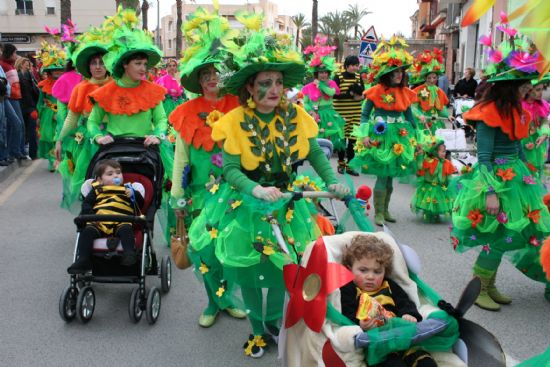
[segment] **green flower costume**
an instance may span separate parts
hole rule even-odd
[[[282,301],[284,297],[284,287],[281,268],[288,263],[297,261],[297,255],[302,252],[306,245],[321,233],[316,225],[314,207],[304,199],[294,202],[286,200],[271,204],[252,197],[252,190],[257,185],[278,187],[285,191],[293,180],[292,163],[299,159],[307,158],[324,181],[329,185],[336,182],[329,164],[316,141],[317,127],[312,118],[301,108],[290,104],[287,110],[278,110],[276,114],[264,115],[247,108],[240,107],[225,115],[214,126],[212,136],[214,140],[223,142],[224,182],[212,181],[208,186],[205,208],[191,226],[189,234],[194,251],[199,251],[215,242],[216,256],[223,265],[225,280],[239,284],[253,326],[254,336],[263,334],[262,320],[275,325],[282,315]],[[269,302],[266,317],[262,316],[262,307],[254,295],[260,288],[269,288],[273,299]],[[290,250],[289,254],[284,253],[278,244],[272,230],[271,221],[276,221],[281,227],[282,235]]]
[[[319,72],[323,71],[328,73],[329,80],[316,80],[306,85],[301,89],[304,96],[304,107],[315,119],[319,126],[319,133],[318,137],[330,140],[333,144],[335,150],[340,150],[345,149],[345,144],[344,129],[345,121],[334,108],[333,103],[333,97],[341,92],[336,82],[330,79],[330,74],[334,72],[335,66],[335,61],[334,57],[329,56],[336,47],[326,46],[326,37],[316,37],[314,46],[309,46],[304,50],[304,54],[313,54],[309,63],[309,72],[314,75]]]
[[[428,137],[426,142],[423,145],[424,154],[418,156],[417,188],[411,202],[411,208],[413,212],[422,215],[423,219],[429,222],[437,221],[440,215],[446,216],[451,214],[455,195],[455,191],[451,185],[451,174],[456,173],[456,169],[450,161],[437,157],[437,149],[444,143],[442,139],[434,136],[435,137]]]
[[[548,138],[550,135],[550,130],[547,119],[550,112],[550,104],[544,100],[528,102],[525,99],[522,103],[522,108],[531,114],[532,119],[528,137],[521,141],[522,146],[527,162],[531,163],[537,170],[537,174],[540,179],[544,171],[544,165],[547,159],[548,151]],[[537,140],[546,135],[546,140],[537,147]]]

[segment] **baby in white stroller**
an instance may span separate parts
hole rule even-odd
[[[429,358],[432,365],[455,367],[466,367],[466,353],[460,353],[461,357],[453,353],[454,346],[463,344],[459,338],[458,324],[455,319],[434,306],[436,294],[414,274],[419,271],[419,259],[412,249],[398,245],[391,236],[385,233],[346,232],[340,235],[324,237],[306,249],[301,266],[293,265],[285,267],[285,280],[291,296],[285,315],[285,329],[279,344],[279,352],[285,366],[368,366],[383,362],[387,355],[402,360],[404,356],[421,351],[414,359]],[[387,312],[393,308],[388,304],[380,309],[376,301],[361,310],[371,316],[371,320],[355,324],[345,317],[347,305],[342,303],[342,292],[346,292],[346,286],[355,277],[342,265],[344,252],[356,236],[372,236],[378,241],[386,243],[393,251],[389,284],[395,284],[403,291],[411,306],[411,311],[394,318]],[[394,328],[374,327],[376,322],[398,325]],[[413,323],[412,317],[419,320],[422,316],[424,323]],[[388,301],[392,298],[383,295],[379,299]],[[365,333],[362,328],[368,329],[366,322],[373,328]],[[413,310],[418,310],[420,315],[412,314]],[[407,263],[402,251],[407,252]],[[419,326],[431,324],[427,329]],[[428,333],[430,338],[424,339],[424,334]]]

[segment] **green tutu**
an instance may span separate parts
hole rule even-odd
[[[354,149],[355,151],[355,158],[348,164],[353,168],[367,174],[373,174],[377,176],[388,177],[401,177],[412,175],[416,172],[415,152],[415,148],[417,144],[416,131],[412,125],[399,117],[397,121],[404,121],[402,122],[396,122],[395,118],[387,117],[390,123],[377,118],[380,121],[372,120],[365,124],[362,124],[354,128],[353,136],[357,139]],[[368,136],[372,142],[370,147],[364,147],[363,140]]]
[[[525,157],[527,162],[531,163],[537,170],[537,173],[540,178],[544,170],[544,165],[546,161],[548,152],[548,139],[542,144],[538,147],[536,147],[536,141],[542,134],[538,131],[526,138],[521,140],[521,143]],[[527,147],[532,143],[532,149]]]
[[[166,97],[162,103],[167,117],[168,116],[169,116],[174,109],[185,101],[185,99],[181,97],[175,99],[169,94],[167,94]]]
[[[523,162],[516,157],[499,157],[495,159],[492,173],[488,172],[485,166],[475,165],[472,173],[462,177],[457,185],[459,190],[453,207],[452,218],[451,241],[456,251],[463,252],[471,248],[479,248],[488,254],[493,250],[506,253],[517,268],[531,278],[543,282],[545,278],[539,260],[542,241],[550,232],[550,215],[542,200],[543,188],[539,181]],[[500,203],[500,213],[496,216],[486,214],[486,193],[492,190],[496,193]]]
[[[48,95],[44,95],[44,104],[38,109],[39,119],[39,132],[38,157],[50,160],[52,164],[55,159],[54,149],[55,147],[55,139],[57,124],[56,116],[57,106],[57,102],[55,98]]]
[[[414,213],[422,215],[425,220],[434,219],[441,215],[445,216],[450,215],[453,207],[454,198],[456,195],[456,191],[451,183],[450,176],[443,176],[443,162],[439,162],[432,176],[428,169],[422,170],[423,174],[418,178],[416,191],[411,201],[411,208]]]
[[[345,149],[345,144],[344,129],[345,121],[332,106],[327,105],[319,107],[317,112],[319,116],[319,133],[317,137],[330,140],[333,144],[334,150],[340,150]]]

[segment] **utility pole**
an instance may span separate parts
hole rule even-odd
[[[162,49],[160,42],[160,0],[157,0],[157,18],[156,37],[156,43],[158,47]]]

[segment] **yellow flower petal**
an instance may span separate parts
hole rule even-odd
[[[222,285],[222,287],[219,287],[219,288],[216,293],[216,294],[218,297],[222,297],[223,293],[224,295],[225,289]]]
[[[209,232],[211,237],[211,239],[213,239],[217,238],[218,234],[218,230],[216,228],[212,228]]]
[[[207,273],[209,270],[209,268],[205,265],[207,264],[201,263],[200,268],[199,266],[199,272],[200,270],[201,274],[203,274]]]
[[[291,223],[290,222],[293,218],[293,214],[294,210],[292,209],[288,209],[285,216],[287,223]]]
[[[231,205],[232,209],[236,209],[238,207],[242,204],[242,200],[238,200],[234,201]]]
[[[274,254],[275,252],[272,246],[264,246],[263,250],[263,254],[269,256]]]
[[[212,185],[212,186],[209,191],[213,194],[217,192],[219,188],[219,184],[215,183],[217,184]]]

